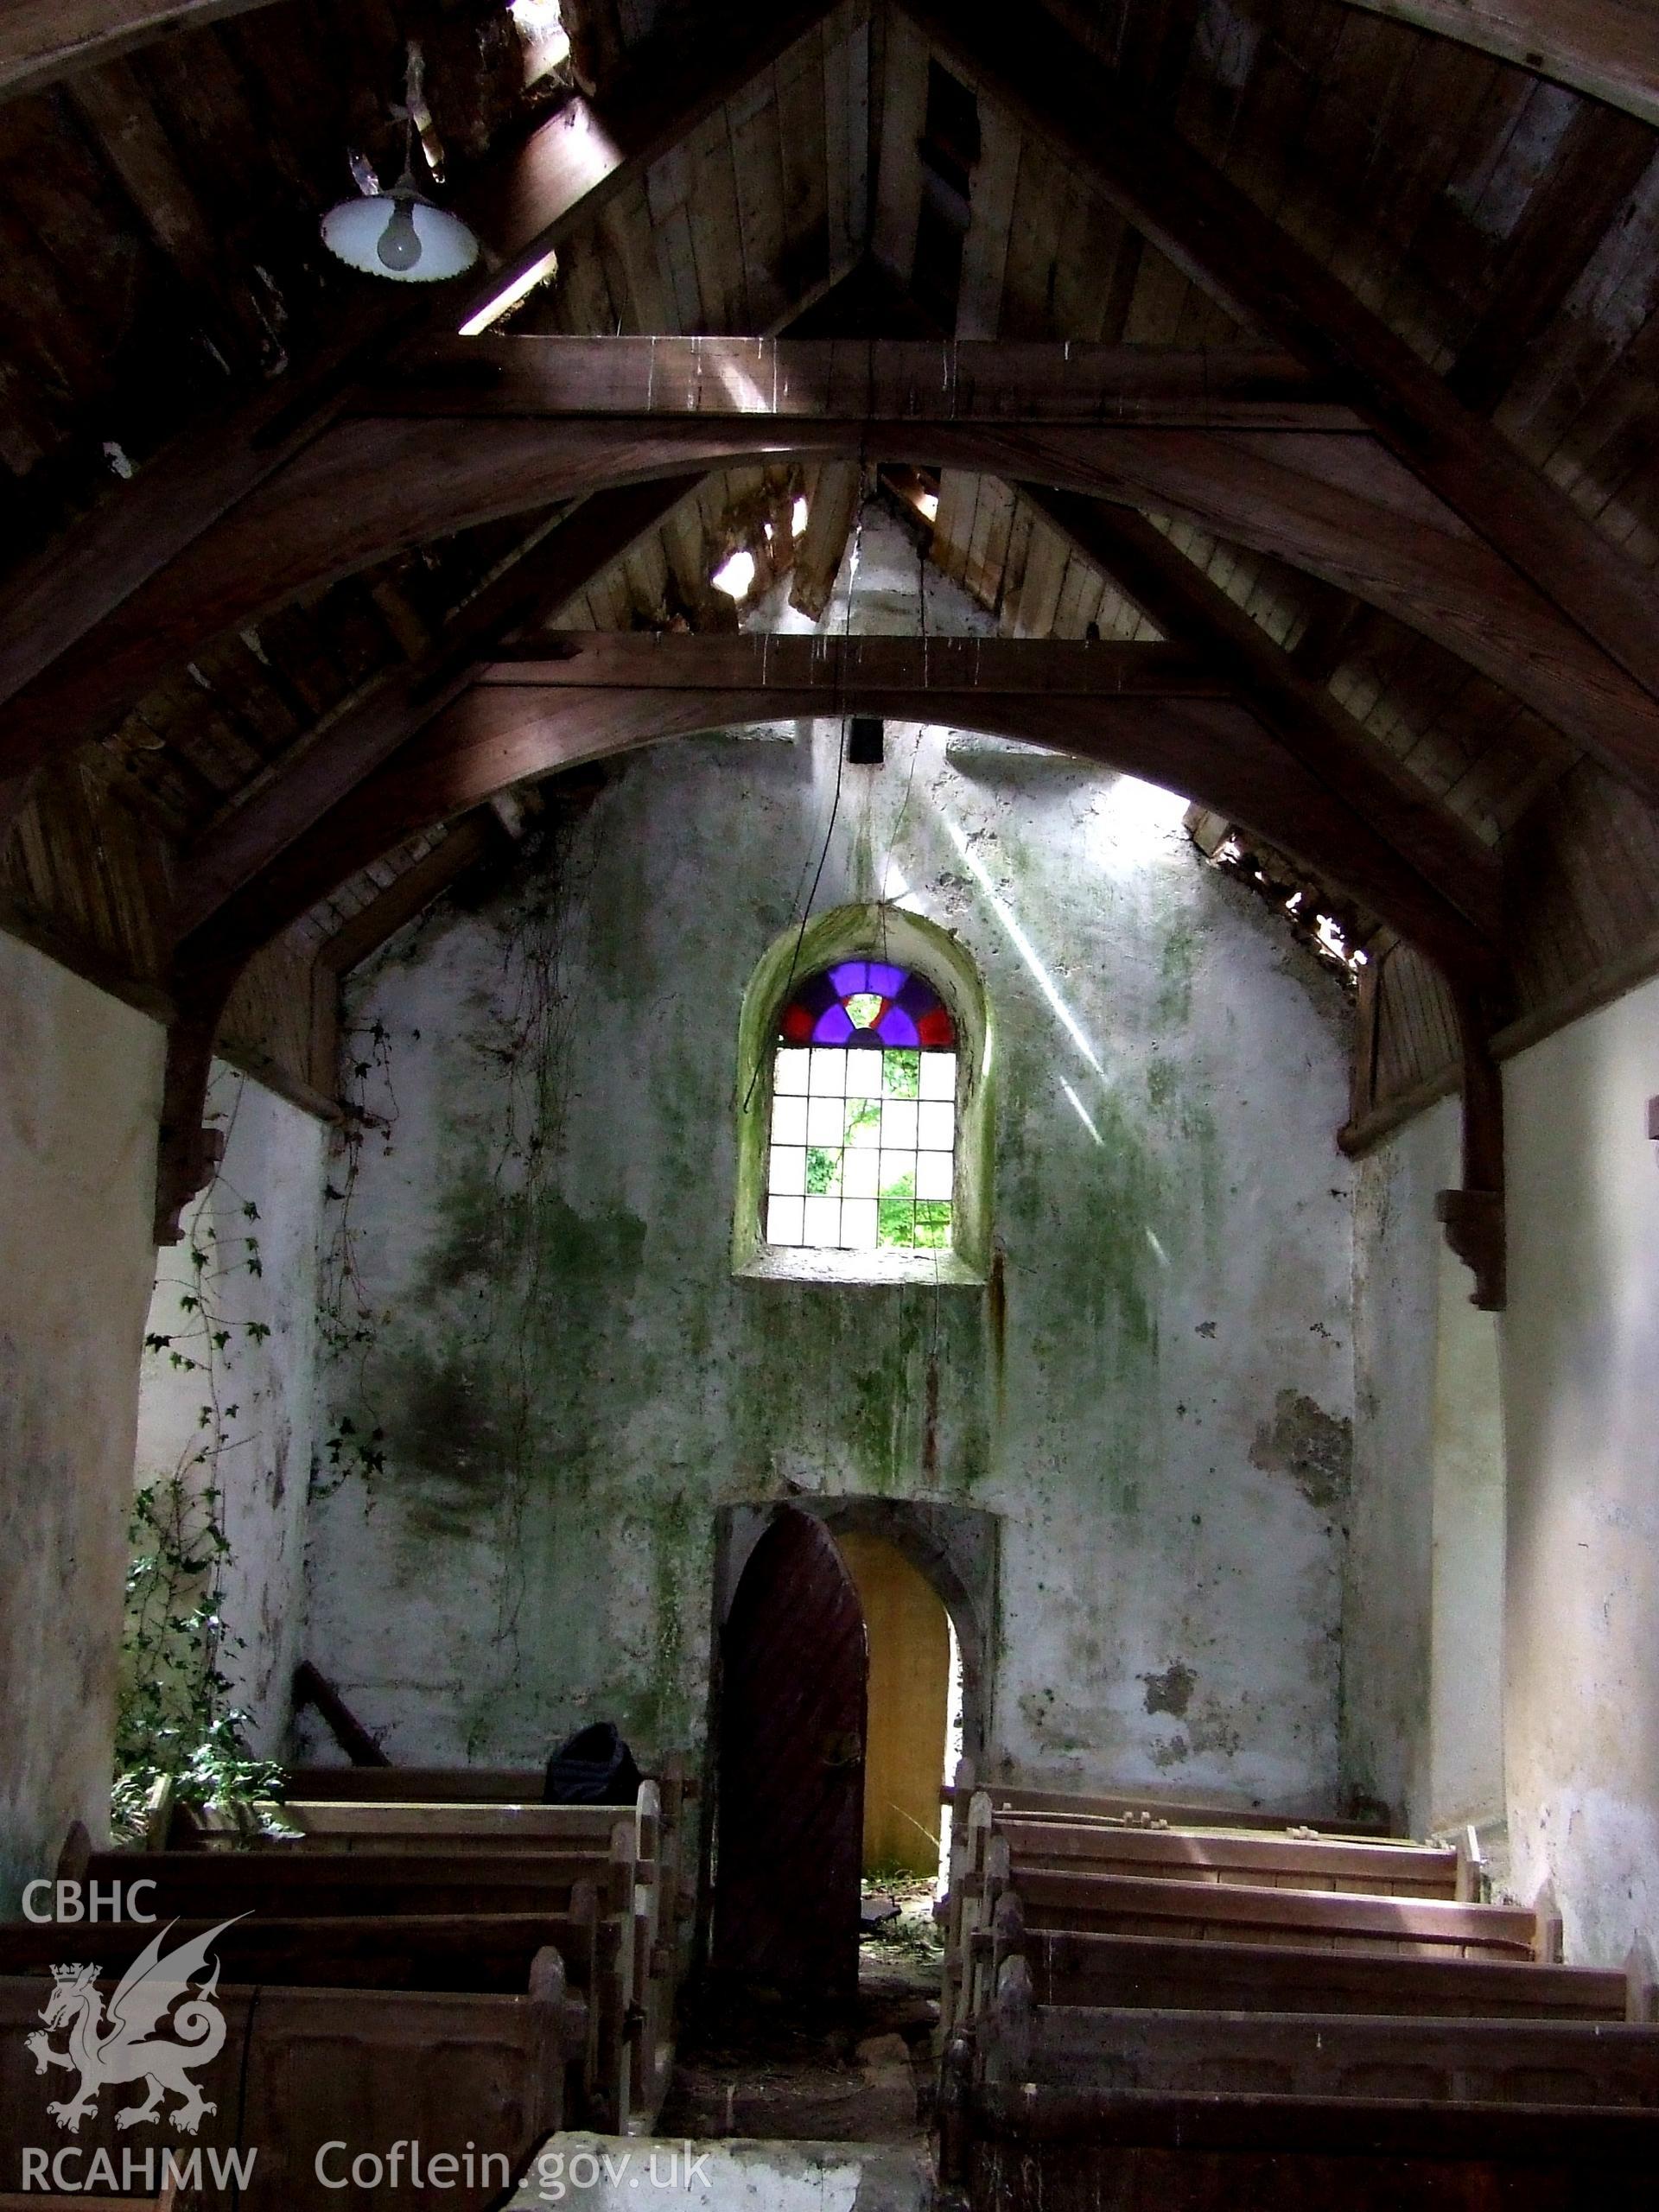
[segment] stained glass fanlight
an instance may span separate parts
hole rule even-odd
[[[919,976],[895,965],[874,960],[845,962],[818,974],[802,985],[785,1007],[779,1023],[779,1039],[787,1045],[890,1049],[952,1050],[957,1039],[950,1014],[931,984]]]

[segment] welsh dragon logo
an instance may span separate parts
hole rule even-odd
[[[199,1989],[191,1983],[208,1968],[210,1948],[231,1920],[163,1955],[162,1948],[175,1923],[162,1929],[124,1974],[105,2007],[96,1963],[53,1967],[54,1988],[41,2015],[46,2031],[35,2031],[25,2039],[41,2075],[53,2066],[80,2073],[79,2087],[73,2097],[48,2104],[48,2111],[68,2133],[76,2133],[82,2118],[95,2113],[101,2088],[143,2082],[149,2090],[144,2101],[115,2113],[116,2124],[122,2130],[146,2121],[168,2122],[194,2135],[203,2116],[217,2108],[187,2076],[217,2056],[226,2037],[223,2014],[213,2001],[220,1974],[217,1961]],[[51,2037],[59,2029],[67,2030],[67,2050],[54,2049]],[[155,2033],[171,2012],[172,2041]],[[170,2112],[162,2112],[162,2101],[168,2093],[181,2100]]]

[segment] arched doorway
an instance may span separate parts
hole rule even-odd
[[[894,1872],[932,1879],[941,1856],[941,1782],[952,1766],[950,1742],[953,1708],[960,1741],[960,1659],[946,1607],[928,1579],[891,1541],[869,1531],[850,1529],[840,1532],[838,1543],[858,1589],[867,1625],[869,1656],[864,1793],[862,1865],[866,1876]]]

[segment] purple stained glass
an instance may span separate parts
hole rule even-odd
[[[827,971],[829,982],[836,995],[844,999],[868,992],[886,999],[895,997],[913,980],[904,969],[890,963],[871,961],[842,963]]]
[[[868,960],[843,962],[803,982],[779,1017],[779,1038],[786,1044],[897,1049],[953,1049],[956,1042],[953,1020],[934,988],[925,979],[888,962]],[[861,1006],[857,1023],[848,1010],[848,1001],[874,1000],[877,1011]]]

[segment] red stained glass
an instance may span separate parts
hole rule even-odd
[[[956,1043],[954,1021],[936,990],[923,977],[884,963],[849,962],[814,976],[800,985],[779,1017],[779,1036],[787,1045],[846,1046],[856,1049],[899,1046],[926,1050],[951,1050]],[[878,992],[883,1002],[876,1020],[868,1027],[855,1026],[847,1009],[847,1001]]]

